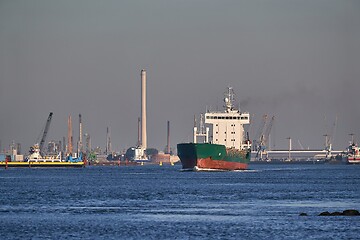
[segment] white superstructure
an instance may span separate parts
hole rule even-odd
[[[58,155],[55,155],[43,157],[40,152],[40,149],[39,144],[35,144],[29,149],[31,149],[30,154],[27,158],[26,162],[60,162],[62,161],[61,156],[61,152],[58,153]]]
[[[240,112],[240,110],[234,108],[233,101],[234,103],[234,95],[232,87],[228,87],[225,96],[224,100],[225,104],[225,111],[210,111],[206,112],[204,117],[205,129],[202,125],[201,127],[202,121],[200,121],[200,127],[199,132],[196,126],[194,128],[194,143],[198,142],[197,141],[197,137],[205,137],[205,142],[224,145],[228,148],[233,148],[243,150],[251,147],[250,141],[246,139],[243,125],[250,124],[250,114],[247,112]]]

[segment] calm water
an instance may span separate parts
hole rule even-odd
[[[346,209],[360,209],[360,166],[342,165],[250,165],[251,170],[239,172],[179,172],[180,166],[153,166],[89,167],[82,169],[0,169],[0,239],[75,239],[79,238],[94,239],[360,239],[360,216],[346,217],[342,216],[324,217],[316,216],[322,211],[342,211]],[[298,216],[302,212],[306,212],[308,216]]]

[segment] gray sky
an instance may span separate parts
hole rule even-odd
[[[1,0],[0,6],[0,138],[3,149],[13,140],[22,143],[24,153],[39,137],[50,111],[54,113],[47,140],[60,140],[67,135],[67,116],[72,114],[75,140],[78,135],[77,121],[79,112],[83,115],[84,132],[91,134],[93,146],[105,147],[107,125],[111,128],[112,145],[115,150],[121,150],[135,145],[137,140],[137,119],[140,115],[140,72],[141,68],[147,69],[148,123],[148,146],[162,150],[166,144],[166,122],[171,121],[171,144],[174,149],[177,143],[192,140],[193,115],[206,111],[206,106],[215,109],[222,106],[223,93],[228,85],[233,86],[242,110],[251,112],[253,121],[250,133],[256,133],[262,114],[275,115],[276,119],[272,136],[277,148],[287,148],[289,135],[293,140],[293,146],[299,149],[299,140],[304,147],[321,148],[325,145],[323,135],[332,131],[334,122],[337,116],[334,146],[338,149],[344,149],[348,145],[349,133],[355,133],[360,140],[360,105],[359,101],[360,71],[360,0],[279,0],[217,1],[213,0],[171,1],[167,0],[119,1],[64,0],[60,1],[38,0]]]

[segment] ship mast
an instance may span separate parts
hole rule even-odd
[[[232,87],[228,86],[224,94],[224,110],[220,112],[216,111],[207,111],[203,119],[206,127],[206,136],[210,141],[211,143],[224,145],[228,148],[235,148],[241,150],[248,149],[251,145],[249,141],[245,139],[244,125],[250,123],[250,116],[248,112],[240,112],[240,110],[235,108],[234,103],[234,97],[235,95]],[[198,129],[194,127],[194,137],[200,135],[195,133]],[[209,128],[212,133],[208,135]],[[200,126],[200,133],[201,131],[201,124]]]
[[[226,112],[230,113],[229,112],[233,111],[234,94],[233,89],[233,88],[229,86],[227,89],[227,92],[225,93],[225,97],[224,99],[226,111]]]

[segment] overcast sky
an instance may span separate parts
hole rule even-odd
[[[166,124],[169,119],[171,127],[171,146],[175,149],[177,143],[192,140],[193,115],[206,111],[206,107],[214,109],[222,107],[223,93],[229,85],[233,87],[242,111],[249,111],[252,117],[251,135],[255,134],[263,114],[275,115],[275,121],[272,133],[272,143],[277,148],[288,148],[287,136],[293,138],[293,148],[307,147],[320,149],[324,147],[324,134],[334,133],[334,147],[343,150],[347,146],[352,132],[360,141],[360,0],[250,0],[246,1],[190,0],[175,1],[163,0],[124,1],[66,0],[0,0],[0,138],[3,149],[13,141],[22,143],[24,153],[39,138],[49,113],[54,112],[47,140],[60,140],[67,135],[67,118],[70,113],[73,119],[74,139],[78,138],[78,113],[83,115],[83,131],[91,135],[93,147],[98,146],[105,148],[107,127],[111,128],[112,149],[121,150],[137,144],[137,119],[140,115],[140,70],[144,68],[147,72],[148,120],[148,146],[163,150],[166,144]]]

